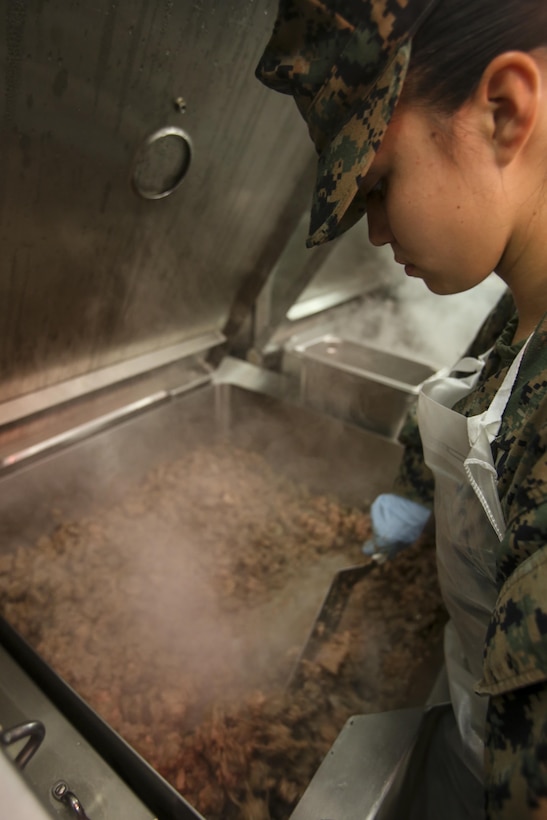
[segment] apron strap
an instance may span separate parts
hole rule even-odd
[[[497,471],[493,463],[485,458],[485,443],[480,442],[481,433],[486,435],[488,449],[499,432],[503,415],[516,380],[522,359],[529,341],[529,337],[513,361],[501,385],[488,409],[482,413],[467,418],[467,427],[470,452],[463,465],[469,481],[475,492],[499,540],[504,539],[505,525],[497,488]]]
[[[524,354],[531,337],[530,335],[513,361],[501,385],[489,407],[485,412],[468,418],[469,445],[473,446],[477,442],[481,429],[486,429],[489,443],[493,442],[498,433],[504,412],[512,392]]]

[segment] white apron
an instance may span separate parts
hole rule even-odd
[[[474,388],[487,355],[478,359],[468,357],[460,361],[452,371],[439,372],[425,383],[418,400],[418,419],[425,461],[435,476],[435,507],[437,558],[439,581],[450,619],[445,630],[444,652],[452,705],[466,752],[466,764],[479,781],[483,782],[483,755],[485,719],[488,700],[475,694],[472,687],[482,676],[483,649],[486,631],[496,599],[494,546],[504,537],[505,525],[497,489],[497,476],[492,457],[491,444],[498,433],[503,413],[512,390],[526,345],[523,345],[487,411],[468,419],[450,408]],[[469,373],[465,378],[454,378],[449,372]]]

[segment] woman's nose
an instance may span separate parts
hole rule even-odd
[[[371,196],[367,202],[367,215],[369,239],[372,244],[376,246],[381,246],[393,242],[393,236],[390,230],[389,224],[383,199],[378,196]]]

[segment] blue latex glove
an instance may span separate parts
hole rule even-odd
[[[431,514],[430,510],[422,505],[395,494],[380,494],[371,505],[371,519],[373,531],[373,536],[363,544],[362,551],[367,555],[379,556],[390,558],[414,542],[421,534]]]

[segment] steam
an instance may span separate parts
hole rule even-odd
[[[472,340],[483,321],[503,293],[505,286],[497,276],[493,275],[473,289],[460,294],[441,296],[431,293],[421,280],[405,279],[387,295],[366,296],[360,304],[347,309],[346,315],[335,321],[335,328],[343,337],[371,343],[382,350],[407,357],[416,358],[436,368],[455,363]]]

